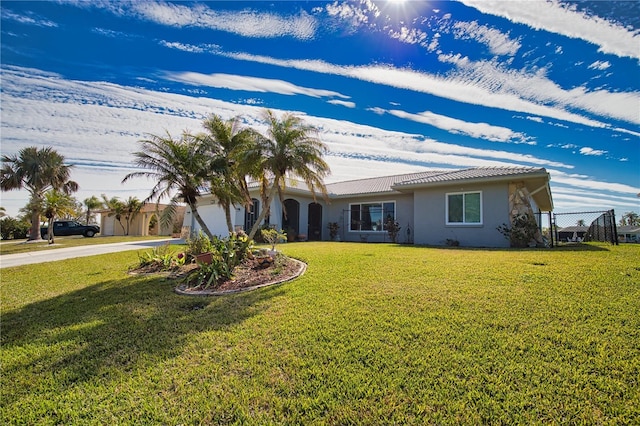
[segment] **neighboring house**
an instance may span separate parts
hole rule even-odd
[[[630,243],[640,243],[640,226],[632,226],[626,225],[624,226],[617,226],[618,241],[621,243],[625,242]]]
[[[173,223],[169,226],[162,226],[160,223],[160,215],[168,205],[151,203],[149,204],[144,204],[140,212],[132,220],[129,227],[129,236],[149,236],[154,235],[167,236],[178,233],[182,231],[181,227],[184,220],[186,207],[182,206],[177,207]],[[115,217],[110,210],[102,210],[96,212],[101,214],[101,235],[106,236],[120,236],[125,235],[127,226],[126,220],[123,216],[120,223]]]
[[[500,225],[509,224],[512,216],[527,213],[534,214],[553,211],[553,206],[549,183],[549,175],[544,168],[514,167],[488,167],[459,170],[431,171],[326,184],[329,195],[329,203],[320,197],[315,199],[303,183],[299,182],[289,185],[284,193],[285,216],[279,199],[272,202],[269,218],[265,221],[270,225],[309,240],[329,240],[328,224],[332,221],[340,225],[338,236],[341,241],[389,242],[389,236],[383,224],[389,217],[401,226],[398,242],[428,245],[445,245],[454,241],[463,246],[488,247],[509,247],[509,242],[497,229]],[[198,200],[198,211],[214,234],[222,236],[228,234],[224,213],[213,196],[205,195]],[[232,214],[234,226],[249,231],[262,207],[258,187],[250,187],[253,204],[252,209],[237,206]],[[184,226],[195,232],[200,229],[187,208]],[[542,244],[542,237],[540,233],[535,239]]]
[[[585,237],[589,229],[589,226],[571,226],[558,229],[558,241],[563,242],[579,242],[584,241]]]

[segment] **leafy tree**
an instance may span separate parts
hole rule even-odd
[[[577,226],[581,227],[586,226],[585,224],[585,220],[583,219],[579,219],[576,223]]]
[[[268,134],[257,139],[256,144],[246,151],[244,158],[245,163],[251,167],[250,173],[262,182],[263,199],[265,207],[261,211],[249,234],[249,239],[253,238],[267,214],[271,203],[277,193],[282,203],[282,192],[286,187],[286,178],[301,178],[305,183],[315,198],[316,190],[320,190],[323,196],[327,196],[326,188],[322,180],[330,173],[329,167],[322,157],[326,151],[326,147],[315,135],[316,130],[303,122],[300,118],[288,113],[278,119],[271,110],[266,110],[264,116],[269,125]]]
[[[70,173],[72,166],[64,164],[64,157],[51,147],[47,147],[40,149],[36,147],[28,147],[19,151],[17,155],[8,156],[2,155],[2,168],[0,172],[0,190],[5,191],[25,189],[30,193],[29,205],[31,209],[31,227],[29,240],[40,240],[40,215],[45,193],[53,189],[69,194],[78,190],[78,184],[70,179]]]
[[[53,223],[54,223],[56,217],[60,215],[73,215],[76,208],[76,200],[68,194],[57,190],[49,190],[44,195],[44,204],[43,209],[45,217],[48,219],[48,234],[47,238],[50,244],[54,243]]]
[[[2,218],[6,216],[6,209],[4,207],[0,207],[0,218]]]
[[[85,224],[88,225],[93,217],[93,211],[104,207],[104,203],[99,198],[93,195],[91,197],[84,199],[83,203],[86,208],[86,215]]]
[[[135,158],[134,165],[146,170],[129,173],[123,178],[123,183],[135,177],[147,177],[155,180],[156,182],[145,202],[155,200],[159,201],[166,197],[170,199],[170,204],[161,217],[162,225],[169,225],[175,213],[175,208],[180,201],[188,204],[195,219],[208,237],[214,238],[211,232],[197,210],[197,199],[206,188],[207,181],[211,173],[218,172],[210,169],[211,161],[207,155],[201,140],[185,132],[180,139],[173,139],[170,134],[163,136],[150,135],[148,139],[139,141],[142,150],[134,153]]]
[[[125,203],[124,201],[124,216],[127,226],[125,235],[129,235],[130,229],[130,225],[133,220],[141,210],[144,204],[136,197],[131,197],[131,195]]]
[[[238,204],[250,207],[251,201],[245,177],[248,171],[241,160],[242,155],[252,146],[257,135],[253,130],[240,127],[240,119],[236,117],[226,121],[217,115],[212,114],[202,123],[207,133],[201,136],[205,147],[214,162],[212,169],[220,172],[210,175],[210,193],[216,197],[219,204],[225,212],[226,223],[230,234],[234,232],[231,214],[231,206]]]
[[[108,217],[115,217],[115,218],[121,226],[124,234],[125,234],[125,227],[123,223],[122,224],[122,219],[125,214],[125,203],[121,201],[118,197],[113,197],[109,199],[104,193],[102,195],[104,202],[104,206],[109,210]]]

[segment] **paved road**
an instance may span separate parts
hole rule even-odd
[[[167,239],[136,241],[117,243],[91,245],[75,247],[43,250],[23,253],[2,255],[0,257],[0,268],[55,261],[73,258],[89,256],[131,250],[143,250],[155,247],[169,242],[172,244],[184,244],[184,240],[167,238]]]

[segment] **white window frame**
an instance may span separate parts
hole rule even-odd
[[[445,221],[446,225],[451,226],[483,226],[483,195],[482,191],[463,191],[461,192],[451,192],[445,194]],[[465,215],[466,195],[470,194],[479,194],[479,210],[480,222],[467,222]],[[449,197],[453,195],[463,195],[463,208],[462,212],[463,216],[463,222],[449,222]]]
[[[349,220],[348,231],[356,233],[383,233],[387,232],[384,226],[384,204],[393,204],[393,220],[396,221],[397,219],[397,204],[395,200],[387,200],[385,201],[375,201],[355,203],[349,203]],[[357,229],[359,230],[352,229],[351,216],[353,210],[353,206],[372,205],[375,204],[380,204],[381,208],[381,225],[379,229],[373,230],[365,230]],[[362,220],[362,210],[360,207],[360,227]]]

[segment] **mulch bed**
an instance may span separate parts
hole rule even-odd
[[[260,265],[258,259],[247,259],[240,265],[235,268],[233,278],[219,283],[214,287],[205,288],[189,287],[183,282],[175,288],[176,293],[184,295],[220,295],[240,292],[260,288],[265,286],[279,284],[296,278],[305,272],[307,266],[303,262],[284,256],[280,256],[278,262],[267,267]],[[192,271],[198,268],[197,264],[191,263],[177,270],[166,274],[168,279],[183,279]],[[130,271],[133,274],[146,274],[163,273],[156,267],[152,265]]]

